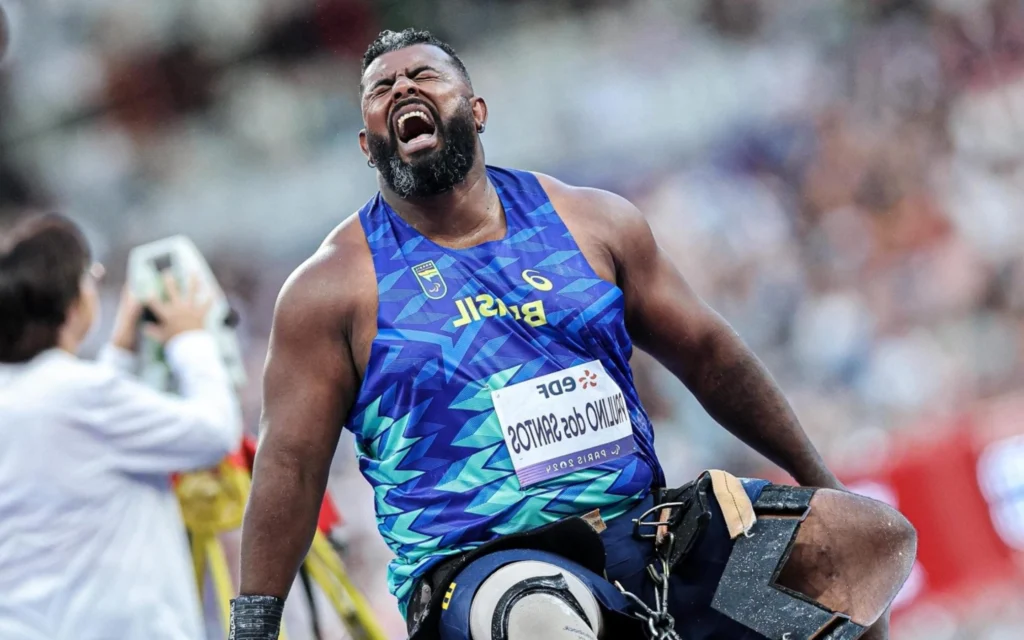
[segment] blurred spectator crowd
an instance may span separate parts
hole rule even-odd
[[[884,451],[892,429],[928,428],[928,418],[961,409],[972,401],[1020,388],[1024,377],[1024,220],[1019,207],[1022,183],[1021,116],[1024,7],[1018,2],[935,4],[906,2],[861,9],[860,21],[843,37],[829,43],[822,28],[804,54],[815,58],[802,105],[766,122],[738,128],[706,147],[696,160],[666,167],[631,194],[650,215],[659,239],[697,288],[763,356],[788,393],[815,440],[840,467],[851,467]],[[737,46],[766,49],[795,36],[767,12],[752,23],[748,13],[721,10],[710,21],[719,36]],[[678,407],[666,407],[667,417],[679,414]]]
[[[549,172],[567,181],[612,189],[629,197],[648,215],[655,234],[697,291],[735,326],[777,376],[815,442],[842,469],[865,465],[885,454],[894,433],[928,428],[929,420],[984,398],[1024,388],[1024,177],[1024,2],[1011,0],[637,0],[629,2],[458,0],[180,0],[168,4],[124,0],[1,0],[13,16],[14,38],[10,59],[0,66],[0,217],[28,208],[58,208],[85,221],[115,278],[131,245],[173,233],[187,233],[201,246],[240,311],[251,384],[244,401],[251,426],[259,413],[259,378],[274,298],[285,277],[331,228],[370,197],[376,184],[354,142],[360,123],[357,86],[360,54],[380,29],[414,25],[431,29],[463,52],[478,93],[489,100],[492,121],[484,138],[489,162]],[[739,473],[764,473],[763,463],[710,421],[689,394],[646,356],[633,359],[639,386],[659,430],[659,448],[671,481],[684,481],[711,464]],[[374,537],[369,494],[357,476],[343,449],[333,487],[365,500],[346,509],[358,553],[350,561],[383,611],[393,618],[381,570],[387,551]],[[995,627],[968,637],[1010,638]]]

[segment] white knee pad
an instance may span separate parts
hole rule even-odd
[[[603,624],[600,607],[595,597],[580,579],[571,573],[554,565],[539,561],[520,561],[503,566],[490,575],[480,586],[473,599],[470,612],[471,640],[596,640],[602,636]]]

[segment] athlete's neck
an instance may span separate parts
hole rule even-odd
[[[465,180],[448,193],[422,198],[401,198],[381,183],[381,192],[386,202],[408,223],[420,233],[438,244],[452,248],[466,248],[502,238],[506,232],[505,212],[495,189],[488,178],[485,164],[479,160],[467,175]]]

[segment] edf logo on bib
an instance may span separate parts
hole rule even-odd
[[[492,401],[512,463],[522,488],[634,453],[637,449],[627,403],[614,378],[608,375],[601,361],[595,360],[503,388],[491,391]]]
[[[585,389],[598,387],[598,375],[586,369],[578,379],[568,376],[543,384],[537,385],[538,394],[542,396],[546,399],[573,392],[579,388]]]

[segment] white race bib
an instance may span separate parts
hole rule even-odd
[[[599,361],[595,361],[536,378],[492,392],[493,405],[521,487],[525,487],[634,453],[637,449],[628,408],[621,390]]]

